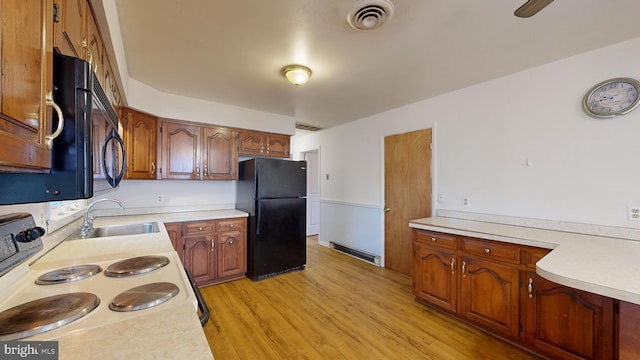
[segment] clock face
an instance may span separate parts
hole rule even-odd
[[[585,96],[583,102],[584,110],[589,114],[596,117],[605,118],[628,113],[638,106],[640,99],[639,93],[640,91],[640,83],[636,80],[628,78],[617,78],[602,82],[594,86]]]

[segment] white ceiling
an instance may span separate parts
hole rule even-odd
[[[347,25],[346,16],[357,0],[116,0],[123,43],[130,77],[164,92],[296,117],[297,123],[326,128],[587,51],[640,36],[640,0],[557,0],[532,18],[516,18],[513,13],[525,0],[392,0],[396,13],[383,27],[366,32],[354,30]],[[296,87],[286,82],[280,73],[282,66],[297,63],[310,67],[314,73],[306,85]],[[616,64],[602,64],[614,68]],[[496,109],[501,105],[496,98]]]

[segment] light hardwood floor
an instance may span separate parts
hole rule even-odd
[[[373,266],[317,244],[315,240],[307,239],[307,266],[305,270],[280,275],[256,282],[246,279],[200,288],[211,311],[211,317],[204,330],[216,360],[257,359],[401,359],[539,359],[529,353],[416,302],[411,292],[411,278],[396,272]]]

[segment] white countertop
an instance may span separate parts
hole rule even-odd
[[[413,228],[436,231],[551,249],[554,249],[536,264],[536,271],[540,276],[557,283],[578,289],[640,305],[640,241],[573,233],[478,221],[441,217],[432,217],[421,219],[411,220],[409,226]]]
[[[60,359],[86,359],[90,358],[113,359],[214,359],[192,303],[184,303],[178,306],[167,307],[148,315],[139,316],[133,319],[86,330],[75,332],[70,335],[58,338]],[[57,263],[66,264],[71,255],[81,264],[89,260],[96,261],[114,257],[135,256],[168,251],[174,251],[163,223],[242,217],[247,217],[246,213],[236,210],[225,210],[199,211],[104,217],[96,218],[94,227],[154,221],[158,221],[160,232],[133,236],[120,236],[116,242],[110,237],[79,240],[69,240],[60,242],[79,227],[76,223],[43,238],[45,245],[45,251],[52,250],[40,260],[31,261],[32,267],[54,267]]]

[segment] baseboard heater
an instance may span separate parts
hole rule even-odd
[[[381,260],[380,256],[375,255],[359,250],[348,247],[334,242],[330,242],[330,246],[331,248],[359,259],[379,266],[381,264]]]

